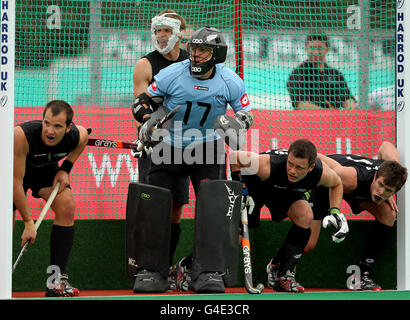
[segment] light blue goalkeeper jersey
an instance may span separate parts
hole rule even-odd
[[[155,81],[148,87],[148,92],[153,96],[164,96],[164,104],[170,112],[178,106],[182,106],[174,116],[170,134],[163,139],[167,143],[180,148],[192,147],[201,143],[208,142],[221,138],[216,132],[214,128],[214,121],[218,116],[226,114],[228,103],[236,114],[239,110],[250,111],[251,107],[246,93],[244,84],[241,78],[231,70],[227,68],[222,64],[217,64],[215,73],[212,78],[205,80],[201,80],[194,78],[190,75],[190,64],[188,59],[163,69],[154,77]]]

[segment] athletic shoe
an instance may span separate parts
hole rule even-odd
[[[194,281],[192,282],[191,287],[192,290],[198,293],[225,293],[225,288],[222,273],[215,272],[213,273],[201,273],[198,278]]]
[[[47,287],[46,290],[45,296],[48,297],[73,297],[77,296],[81,293],[78,289],[71,286],[68,281],[68,276],[65,274],[63,274],[52,284]]]
[[[277,291],[282,292],[286,292],[303,293],[304,291],[304,287],[299,284],[295,279],[294,273],[293,273],[288,270],[285,275],[278,277],[278,278],[274,287],[272,288]]]
[[[156,271],[145,270],[141,270],[135,275],[134,293],[144,292],[145,293],[159,293],[164,292],[169,289],[169,285],[168,278],[164,278],[160,273]]]
[[[176,265],[169,267],[168,283],[169,281],[169,291],[173,291],[177,289],[177,272],[178,268],[177,265]]]
[[[370,278],[369,272],[363,272],[361,276],[360,287],[359,291],[360,290],[366,290],[377,291],[381,290],[381,286],[375,283],[373,279]]]
[[[179,290],[184,291],[188,291],[191,283],[191,270],[189,266],[188,265],[189,263],[188,258],[184,257],[179,262],[177,268],[176,286]]]
[[[266,271],[268,276],[267,281],[268,287],[274,288],[278,279],[278,277],[279,265],[273,264],[271,259],[266,268]]]

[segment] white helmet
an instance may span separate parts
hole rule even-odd
[[[174,47],[178,40],[178,38],[181,34],[180,28],[181,24],[181,21],[175,18],[167,17],[170,13],[166,13],[159,16],[156,16],[152,19],[151,30],[153,44],[155,48],[158,52],[162,54],[166,54],[170,52]],[[162,28],[167,27],[172,30],[172,36],[168,39],[168,43],[166,47],[161,48],[158,42],[157,36],[155,32],[158,28]]]

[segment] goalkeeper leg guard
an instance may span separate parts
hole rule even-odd
[[[223,279],[226,287],[233,287],[236,285],[238,277],[239,261],[239,248],[240,218],[240,214],[234,214],[228,222],[229,224],[228,229],[228,233],[224,242],[223,240],[225,263],[225,274],[223,275]]]
[[[168,279],[169,267],[169,251],[171,220],[172,197],[171,192],[167,189],[154,186],[135,183],[130,183],[128,192],[126,214],[126,243],[127,275],[131,277],[137,276],[134,291],[138,289],[137,283],[143,286],[140,291],[147,292],[154,292],[165,291],[167,288],[163,279]]]
[[[233,266],[236,261],[231,261],[235,255],[238,255],[239,246],[238,237],[234,240],[235,235],[230,235],[230,226],[234,224],[239,225],[239,221],[241,205],[242,186],[240,182],[224,180],[216,180],[212,181],[205,181],[201,183],[199,188],[196,202],[195,221],[193,263],[191,276],[193,283],[193,287],[198,289],[198,291],[208,291],[202,286],[199,290],[195,283],[201,273],[217,273],[221,275],[227,272],[227,270],[235,270],[238,266]],[[208,275],[206,279],[202,277],[200,281],[204,285],[216,282],[221,283]],[[229,245],[224,244],[228,239],[233,242]],[[210,277],[213,281],[208,281]]]

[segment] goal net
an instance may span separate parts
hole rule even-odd
[[[182,47],[194,30],[204,26],[216,27],[222,31],[228,46],[228,56],[225,64],[243,78],[254,113],[253,132],[245,148],[262,151],[274,148],[287,148],[294,139],[303,137],[311,139],[322,153],[354,153],[374,158],[382,140],[396,143],[395,112],[395,1],[346,0],[286,1],[242,0],[194,1],[190,0],[176,1],[149,0],[139,1],[106,0],[102,1],[34,0],[16,0],[15,73],[15,124],[34,119],[40,119],[43,108],[49,100],[64,99],[74,107],[74,122],[92,130],[91,137],[132,142],[137,136],[130,108],[134,100],[132,76],[134,67],[138,59],[153,50],[150,32],[151,19],[161,11],[167,9],[173,10],[185,18],[187,25]],[[126,149],[110,149],[87,147],[71,172],[71,182],[77,205],[76,219],[112,219],[125,218],[126,197],[129,183],[138,181],[138,163]],[[307,60],[310,51],[325,53],[323,48],[310,47],[306,37],[315,34],[326,35],[327,46],[325,56],[327,66],[336,69],[341,76],[334,76],[314,84],[320,89],[313,98],[322,108],[317,110],[310,107],[294,109],[310,89],[303,89],[301,83],[290,81],[292,72]],[[193,217],[195,197],[191,188],[190,204],[184,207],[184,218]],[[371,215],[352,216],[349,207],[343,206],[351,219],[369,219]],[[29,195],[30,206],[41,208],[43,204]],[[346,109],[347,94],[355,104],[355,109]]]

